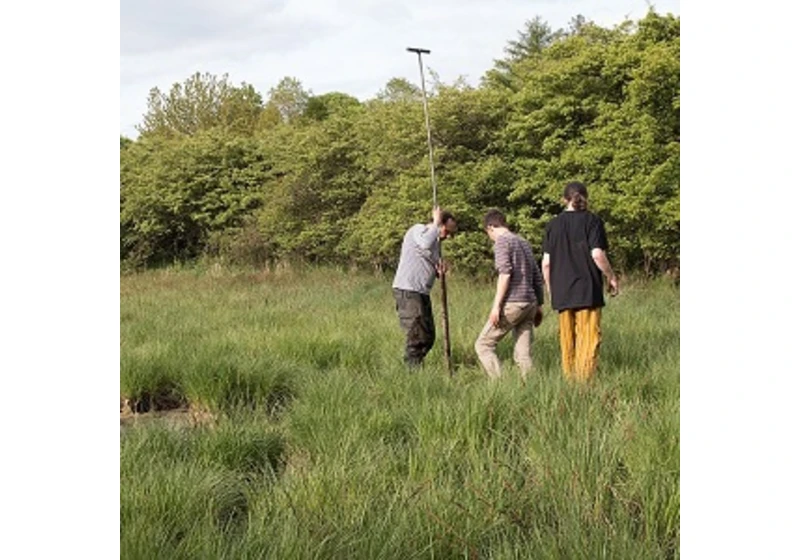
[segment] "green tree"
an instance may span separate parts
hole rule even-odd
[[[301,82],[296,78],[286,76],[276,86],[270,89],[268,98],[267,107],[276,109],[283,123],[288,123],[301,116],[304,112],[311,97],[311,92],[304,89]]]
[[[409,101],[422,102],[422,93],[421,88],[413,84],[404,78],[398,78],[396,77],[389,80],[384,88],[378,92],[376,99],[387,102],[404,102]]]
[[[340,91],[314,96],[295,78],[285,78],[271,90],[264,106],[252,88],[235,88],[237,95],[222,95],[225,85],[197,76],[167,95],[152,95],[147,130],[136,142],[120,137],[122,257],[133,262],[153,263],[212,254],[256,262],[284,259],[358,264],[379,268],[394,267],[404,231],[413,223],[428,220],[432,203],[427,140],[420,89],[404,78],[393,78],[374,98],[362,102]],[[448,256],[458,270],[491,271],[491,250],[479,223],[489,206],[505,211],[513,227],[540,249],[544,225],[561,210],[559,199],[565,182],[579,179],[590,185],[590,208],[605,219],[611,242],[612,259],[622,268],[654,272],[679,264],[680,97],[680,23],[677,17],[650,12],[642,20],[605,28],[576,16],[566,31],[553,31],[540,17],[528,21],[506,51],[506,58],[489,71],[477,89],[460,79],[446,85],[431,71],[429,103],[439,204],[457,214],[462,230],[448,245]]]
[[[541,239],[544,224],[561,209],[555,204],[568,180],[584,180],[590,187],[590,206],[605,218],[612,241],[612,256],[625,268],[644,267],[646,271],[660,269],[676,261],[679,250],[679,38],[672,17],[649,14],[637,28],[626,22],[610,30],[582,21],[572,26],[572,32],[545,49],[540,57],[521,60],[513,67],[521,88],[511,97],[512,113],[503,135],[504,155],[512,160],[517,171],[514,189],[509,198],[523,231],[535,239]]]
[[[238,134],[252,134],[262,109],[262,99],[252,86],[244,83],[238,87],[231,85],[226,74],[219,78],[208,73],[202,74],[197,72],[182,83],[175,83],[167,94],[163,93],[156,87],[151,89],[147,103],[147,111],[144,116],[142,125],[136,126],[139,133],[144,136],[156,134],[167,135],[190,135],[215,127],[220,127]]]
[[[252,138],[238,136],[216,129],[198,133],[190,137],[145,136],[122,152],[121,163],[121,255],[135,264],[151,264],[196,258],[209,248],[209,241],[227,230],[241,226],[246,215],[261,205],[263,198],[263,179],[269,167]]]
[[[513,76],[515,64],[522,60],[538,56],[556,40],[564,34],[561,30],[554,32],[550,26],[538,15],[532,19],[526,21],[522,30],[518,32],[517,39],[509,41],[504,48],[505,58],[495,60],[494,68],[488,71],[483,79],[484,83],[495,87],[514,88]]]
[[[307,118],[319,121],[324,120],[334,114],[352,110],[357,110],[361,108],[361,104],[355,97],[339,92],[333,92],[310,97],[307,103],[303,116]]]
[[[540,53],[549,46],[560,36],[560,32],[553,32],[552,28],[539,16],[533,17],[533,19],[526,21],[522,30],[518,32],[518,39],[509,41],[504,50],[508,58],[504,62],[506,65]]]

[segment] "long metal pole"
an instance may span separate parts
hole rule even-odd
[[[434,163],[431,129],[428,110],[427,98],[422,61],[422,54],[430,54],[430,50],[426,49],[408,47],[406,51],[415,52],[418,56],[419,66],[423,96],[423,103],[428,143],[431,180],[433,192],[433,207],[438,208]],[[450,339],[448,309],[446,282],[446,275],[443,269],[440,275],[440,281],[442,292],[442,318],[444,335],[443,339],[444,345],[444,353],[446,365],[449,375],[452,377],[454,373],[452,365]],[[442,255],[440,246],[440,257]]]
[[[430,123],[428,110],[427,97],[422,60],[422,53],[430,54],[430,50],[418,48],[414,48],[408,47],[407,51],[417,53],[418,57],[419,67],[423,96],[423,103],[426,126],[428,147],[429,149],[429,160],[432,186],[433,190],[433,208],[437,207],[437,190],[435,176],[433,154],[432,139]]]

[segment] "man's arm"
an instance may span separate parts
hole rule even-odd
[[[418,233],[415,237],[416,244],[423,249],[427,250],[431,250],[439,237],[439,228],[441,224],[441,210],[438,206],[433,209],[432,215],[433,221],[432,228],[429,224],[425,230]]]
[[[534,259],[532,263],[533,287],[537,300],[537,304],[540,308],[544,303],[543,284],[544,284],[543,277],[538,265]]]
[[[511,275],[509,274],[501,273],[498,278],[496,292],[489,319],[494,326],[499,326],[502,304],[509,287]]]
[[[539,327],[543,319],[543,311],[544,299],[543,286],[544,282],[542,273],[534,258],[532,265],[533,279],[533,287],[537,301],[537,306],[533,321],[534,327]]]
[[[502,236],[494,241],[494,256],[495,268],[499,274],[497,282],[496,292],[489,318],[490,322],[495,326],[499,326],[502,305],[510,285],[510,281],[513,270],[513,266],[507,238]]]
[[[609,282],[609,292],[612,297],[617,295],[619,292],[618,280],[612,268],[604,250],[599,248],[594,248],[591,252],[592,258],[597,266],[607,278]]]
[[[552,301],[552,293],[550,285],[550,256],[548,252],[543,253],[542,266],[542,273],[544,282],[547,289],[548,295]]]

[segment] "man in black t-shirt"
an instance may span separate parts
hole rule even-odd
[[[564,192],[565,211],[548,223],[543,246],[542,272],[551,300],[551,307],[559,312],[559,333],[562,357],[562,368],[566,378],[586,381],[595,374],[601,337],[600,323],[601,309],[605,304],[603,296],[603,274],[608,279],[610,295],[615,296],[619,291],[618,281],[606,255],[608,247],[604,225],[600,218],[587,210],[588,192],[583,183],[573,182],[567,185]]]

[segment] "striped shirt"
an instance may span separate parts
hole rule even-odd
[[[410,228],[404,236],[399,263],[392,286],[393,288],[425,294],[429,294],[436,278],[436,265],[440,259],[440,250],[439,229],[432,224],[416,224]]]
[[[539,305],[543,305],[543,278],[533,254],[530,244],[524,239],[513,233],[509,232],[498,236],[494,243],[495,267],[500,274],[510,274],[509,286],[504,302],[535,302]]]

